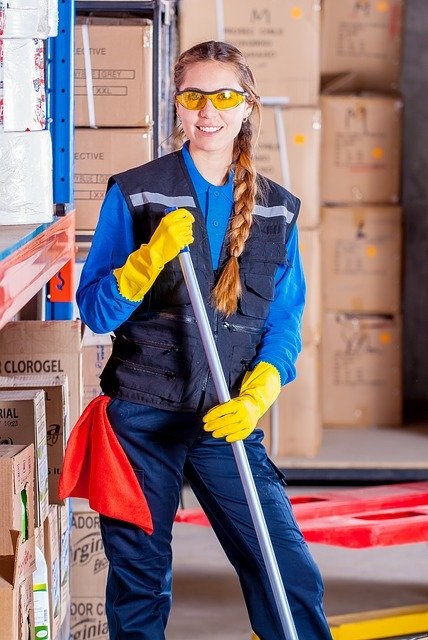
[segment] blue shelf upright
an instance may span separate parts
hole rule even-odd
[[[47,127],[51,132],[53,156],[53,195],[56,215],[61,216],[73,209],[74,197],[74,130],[74,29],[75,7],[74,0],[58,0],[58,36],[46,40],[46,89]],[[73,275],[72,265],[68,264],[48,283],[46,307],[46,319],[72,319],[73,304],[66,292],[73,291],[72,282],[68,281]]]

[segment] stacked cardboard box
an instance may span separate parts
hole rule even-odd
[[[62,466],[66,443],[70,432],[68,388],[68,377],[63,373],[52,375],[39,375],[29,374],[10,377],[0,376],[0,389],[4,390],[19,389],[31,389],[44,391],[46,422],[47,462],[48,466],[49,504],[63,504],[58,495],[58,481]]]
[[[96,397],[101,393],[99,378],[103,369],[107,362],[112,350],[112,338],[110,334],[95,334],[86,327],[84,334],[82,348],[83,389],[83,406],[85,407]]]
[[[321,113],[322,122],[320,188],[322,205],[321,236],[323,292],[322,367],[322,408],[324,425],[338,427],[400,425],[402,421],[401,382],[401,293],[402,213],[400,205],[402,98],[396,91],[399,85],[403,0],[392,0],[385,3],[324,0],[322,10],[321,62],[322,80]]]
[[[153,157],[152,140],[153,109],[152,104],[153,61],[152,24],[144,20],[119,18],[79,17],[75,30],[75,196],[77,233],[90,234],[96,227],[109,176],[149,161]]]
[[[82,347],[82,397],[83,409],[96,397],[101,394],[100,382],[99,378],[112,352],[112,334],[97,334],[90,330],[86,325],[83,330]],[[75,265],[75,281],[76,291],[80,280],[81,272],[85,262],[81,260],[76,260]],[[79,316],[79,309],[75,302],[73,313],[77,319]]]
[[[402,100],[396,92],[399,84],[403,1],[356,3],[352,0],[235,2],[224,0],[200,3],[196,0],[180,0],[180,50],[204,39],[223,39],[241,48],[254,72],[263,103],[262,124],[256,155],[258,171],[288,188],[303,201],[298,220],[300,244],[308,290],[302,329],[303,351],[297,363],[298,379],[284,389],[274,408],[262,421],[272,455],[315,456],[321,441],[323,424],[394,424],[401,419],[400,388],[400,282],[401,264],[400,193]],[[358,359],[351,361],[357,372],[352,372],[353,386],[336,382],[342,346],[332,345],[328,337],[333,334],[339,342],[343,331],[329,331],[329,314],[339,312],[341,327],[349,314],[368,313],[383,318],[383,329],[375,339],[383,348],[372,348],[362,373]],[[389,360],[394,381],[380,383],[394,399],[389,405],[389,416],[373,390],[380,381],[372,369]],[[359,328],[378,330],[378,324],[363,316]],[[359,388],[355,386],[359,374],[363,380]],[[367,408],[367,395],[375,405]],[[332,223],[340,230],[338,239]],[[332,347],[337,359],[330,358]],[[351,322],[355,332],[356,317]]]
[[[65,321],[28,321],[7,323],[0,334],[0,441],[11,446],[32,444],[33,461],[31,468],[34,475],[33,484],[36,488],[32,501],[34,512],[32,523],[37,545],[43,553],[47,563],[50,625],[53,640],[59,639],[67,625],[70,606],[69,565],[69,501],[61,502],[58,493],[58,482],[70,427],[70,416],[75,422],[82,409],[82,379],[81,352],[82,330],[80,321]]]
[[[27,640],[33,637],[34,624],[32,590],[32,576],[35,569],[34,501],[34,445],[2,445],[0,447],[0,596],[1,636],[10,640]]]
[[[105,613],[105,593],[108,563],[105,556],[100,531],[100,524],[99,515],[91,510],[86,500],[73,499],[71,538],[71,560],[70,564],[71,574],[71,640],[81,638],[108,638],[108,631]]]

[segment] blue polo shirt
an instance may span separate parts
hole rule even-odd
[[[227,182],[221,186],[214,185],[208,182],[198,171],[189,152],[187,143],[182,147],[182,155],[196,193],[199,205],[204,215],[211,251],[213,269],[216,270],[218,266],[220,255],[233,205],[233,185],[234,173],[230,170]]]

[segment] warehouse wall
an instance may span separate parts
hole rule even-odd
[[[408,0],[406,8],[406,20],[403,59],[402,89],[404,96],[404,148],[403,193],[405,248],[404,277],[404,392],[407,416],[411,417],[416,414],[426,418],[428,414],[428,100],[428,0]]]

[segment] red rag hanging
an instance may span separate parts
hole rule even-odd
[[[110,400],[108,396],[102,395],[93,399],[86,408],[71,432],[66,449],[63,467],[59,482],[59,495],[61,499],[76,497],[88,499],[90,507],[103,515],[135,524],[149,534],[153,533],[153,524],[148,504],[130,463],[117,438],[109,422],[106,407]]]

